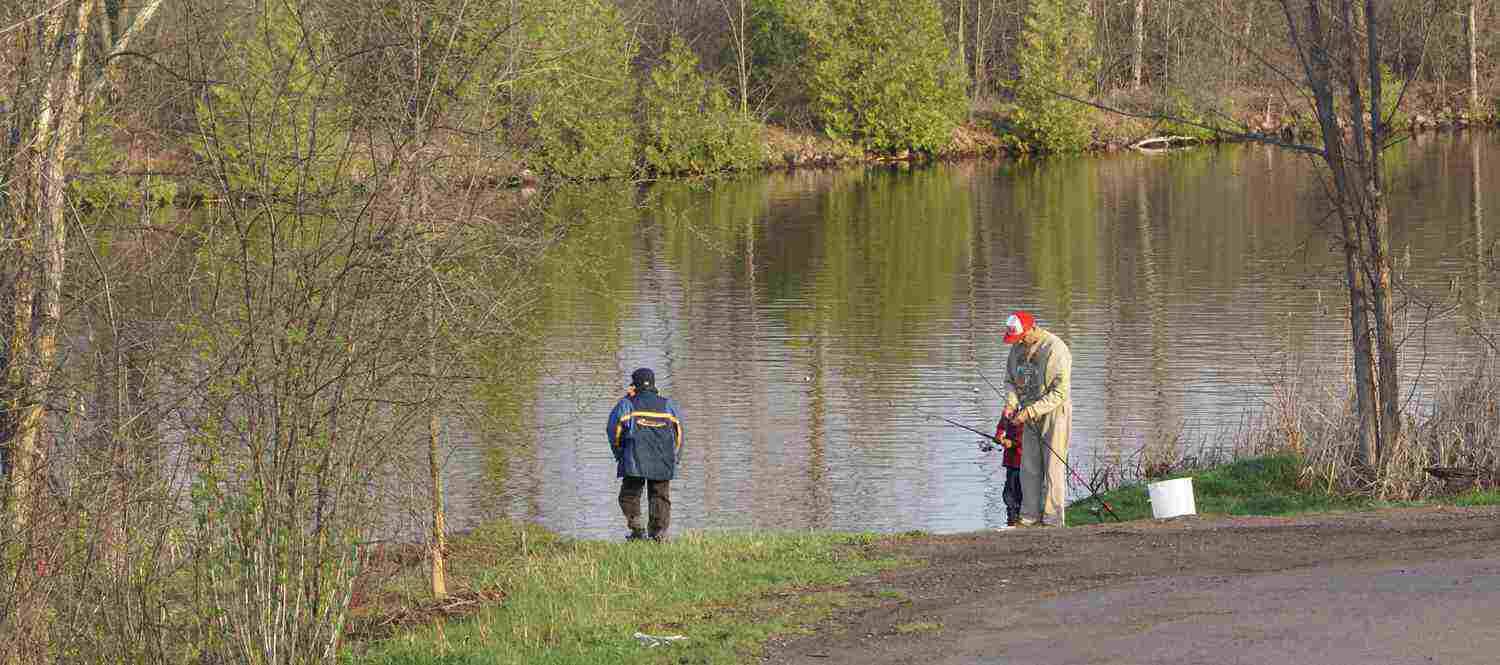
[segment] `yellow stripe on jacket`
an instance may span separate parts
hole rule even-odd
[[[623,415],[617,424],[615,438],[615,448],[620,446],[619,440],[626,422],[638,418],[646,419],[638,422],[640,426],[655,427],[661,427],[666,426],[667,422],[653,422],[657,420],[664,420],[670,422],[674,427],[674,450],[679,452],[682,445],[682,431],[680,421],[672,414],[663,412],[641,411],[632,411]]]

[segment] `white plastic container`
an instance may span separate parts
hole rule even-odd
[[[1196,509],[1191,476],[1147,484],[1149,498],[1154,518],[1161,519],[1196,514]]]

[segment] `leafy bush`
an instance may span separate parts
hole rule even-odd
[[[528,5],[522,18],[526,45],[516,56],[524,63],[514,89],[516,122],[525,128],[528,157],[539,169],[572,179],[588,179],[627,175],[632,171],[636,152],[633,111],[637,89],[629,67],[638,44],[613,4],[604,0],[542,0]]]
[[[794,24],[807,36],[811,58],[807,83],[814,110],[830,137],[860,143],[873,150],[894,151],[903,149],[936,150],[949,145],[954,129],[967,112],[963,73],[948,48],[940,11],[935,3],[898,0],[802,0],[788,7]]]
[[[1070,152],[1085,148],[1091,137],[1091,108],[1077,102],[1059,97],[1057,92],[1078,98],[1087,98],[1098,64],[1091,54],[1093,30],[1089,13],[1083,0],[1036,0],[1031,5],[1022,39],[1022,45],[1016,56],[1019,74],[1009,85],[1015,100],[1008,110],[1020,144],[1048,152]]]
[[[757,123],[735,110],[723,86],[705,80],[697,69],[697,58],[682,40],[674,37],[664,65],[653,70],[644,94],[645,120],[644,154],[647,166],[660,173],[703,173],[752,167],[761,161],[760,133]]]

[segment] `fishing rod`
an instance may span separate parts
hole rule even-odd
[[[938,415],[929,413],[915,407],[912,407],[922,415],[929,418],[941,420],[953,426],[964,429],[979,435],[998,444],[1004,444],[1001,440],[993,435],[977,429]],[[894,406],[894,401],[891,405]]]
[[[1092,485],[1084,481],[1080,475],[1068,464],[1067,460],[1057,453],[1045,440],[1038,437],[1038,442],[1054,456],[1083,487],[1088,488],[1091,494],[1089,498],[1096,499],[1106,512],[1118,522],[1122,521],[1107,502],[1102,499]],[[1007,401],[1006,395],[999,390],[987,377],[976,368],[975,373],[1001,398],[1002,402]]]

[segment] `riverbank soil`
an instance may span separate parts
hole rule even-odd
[[[834,617],[813,628],[812,634],[777,640],[767,646],[764,662],[839,665],[1014,663],[1034,664],[1111,663],[1324,663],[1494,663],[1500,650],[1500,508],[1425,507],[1299,517],[1192,517],[1057,529],[1031,529],[898,539],[879,544],[883,554],[920,559],[925,565],[890,571],[854,582],[856,591],[879,600],[875,607]]]

